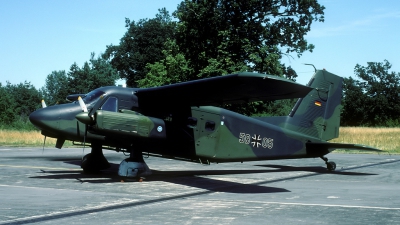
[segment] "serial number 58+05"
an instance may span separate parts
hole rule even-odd
[[[247,144],[252,145],[252,146],[257,148],[261,147],[271,149],[273,148],[273,140],[272,138],[262,137],[261,136],[256,134],[252,135],[245,133],[240,133],[239,136],[239,143]]]

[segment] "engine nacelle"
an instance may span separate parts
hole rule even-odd
[[[94,114],[96,123],[92,127],[92,129],[95,133],[107,136],[109,135],[116,136],[120,136],[142,138],[146,138],[165,139],[166,135],[165,124],[163,120],[158,118],[148,117],[135,112],[134,111],[124,110],[121,112],[114,112],[99,110]]]

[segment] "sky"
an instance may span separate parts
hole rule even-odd
[[[100,1],[90,0],[81,1],[75,0],[62,1],[42,0],[14,0],[10,1],[0,0],[0,84],[5,85],[7,81],[14,85],[28,81],[38,89],[44,86],[46,77],[54,71],[64,70],[68,71],[71,65],[76,62],[80,68],[90,59],[90,55],[93,51],[97,56],[105,51],[107,45],[118,45],[120,40],[126,31],[125,18],[136,21],[146,18],[154,18],[160,8],[165,7],[169,12],[173,12],[181,0],[149,0],[145,1],[131,0],[121,0],[117,1],[105,0]],[[325,6],[325,22],[314,22],[311,27],[311,31],[305,37],[308,42],[316,46],[312,53],[306,52],[299,58],[295,55],[283,58],[282,62],[291,66],[299,75],[297,81],[302,84],[306,84],[315,70],[310,66],[303,65],[310,62],[318,69],[324,69],[343,77],[355,77],[354,70],[355,65],[367,66],[367,62],[383,62],[386,58],[392,65],[392,70],[400,74],[400,1],[396,0],[374,1],[352,0],[320,0],[319,3]]]

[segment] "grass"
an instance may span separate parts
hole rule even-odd
[[[43,146],[44,140],[44,136],[39,132],[41,131],[26,131],[4,130],[0,130],[0,146],[7,146],[20,147],[35,146],[35,147],[39,146]],[[46,140],[45,147],[54,147],[56,143],[56,139],[47,137]],[[68,141],[65,142],[65,147],[73,145],[72,144],[72,143]]]
[[[339,138],[331,140],[331,142],[342,143],[350,143],[367,145],[378,149],[383,150],[391,154],[400,154],[400,128],[381,128],[359,127],[341,127],[339,133]],[[355,153],[360,152],[366,153],[363,151],[350,151]],[[346,151],[335,151],[338,152],[348,152]]]
[[[379,128],[357,127],[341,127],[339,137],[330,141],[332,142],[341,143],[350,143],[367,145],[373,147],[386,151],[391,154],[400,154],[400,128]],[[4,130],[0,130],[0,146],[6,146],[25,147],[32,146],[39,147],[43,146],[44,137],[39,131],[22,131]],[[46,147],[54,147],[57,139],[50,138],[46,138]],[[340,150],[334,152],[366,153],[362,151],[354,151]],[[66,141],[64,147],[72,146],[71,141]]]

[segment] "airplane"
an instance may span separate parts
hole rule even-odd
[[[103,149],[125,152],[130,154],[119,166],[118,175],[124,178],[139,178],[151,175],[151,171],[144,160],[143,155],[154,156],[207,164],[214,163],[303,158],[321,158],[330,172],[336,170],[336,164],[324,156],[336,149],[352,149],[372,151],[381,151],[368,146],[355,144],[332,143],[328,141],[338,137],[339,133],[342,90],[343,78],[324,70],[317,70],[307,85],[302,85],[287,79],[276,76],[256,73],[244,72],[150,88],[130,88],[113,86],[101,87],[86,94],[73,94],[66,97],[73,102],[59,105],[45,106],[30,114],[29,119],[40,130],[42,135],[58,139],[55,147],[61,149],[66,139],[85,146],[90,142],[91,152],[82,158],[81,167],[84,172],[95,172],[109,168],[109,163],[103,154]],[[221,105],[247,102],[286,99],[299,98],[288,116],[268,117],[250,117],[219,107]]]

